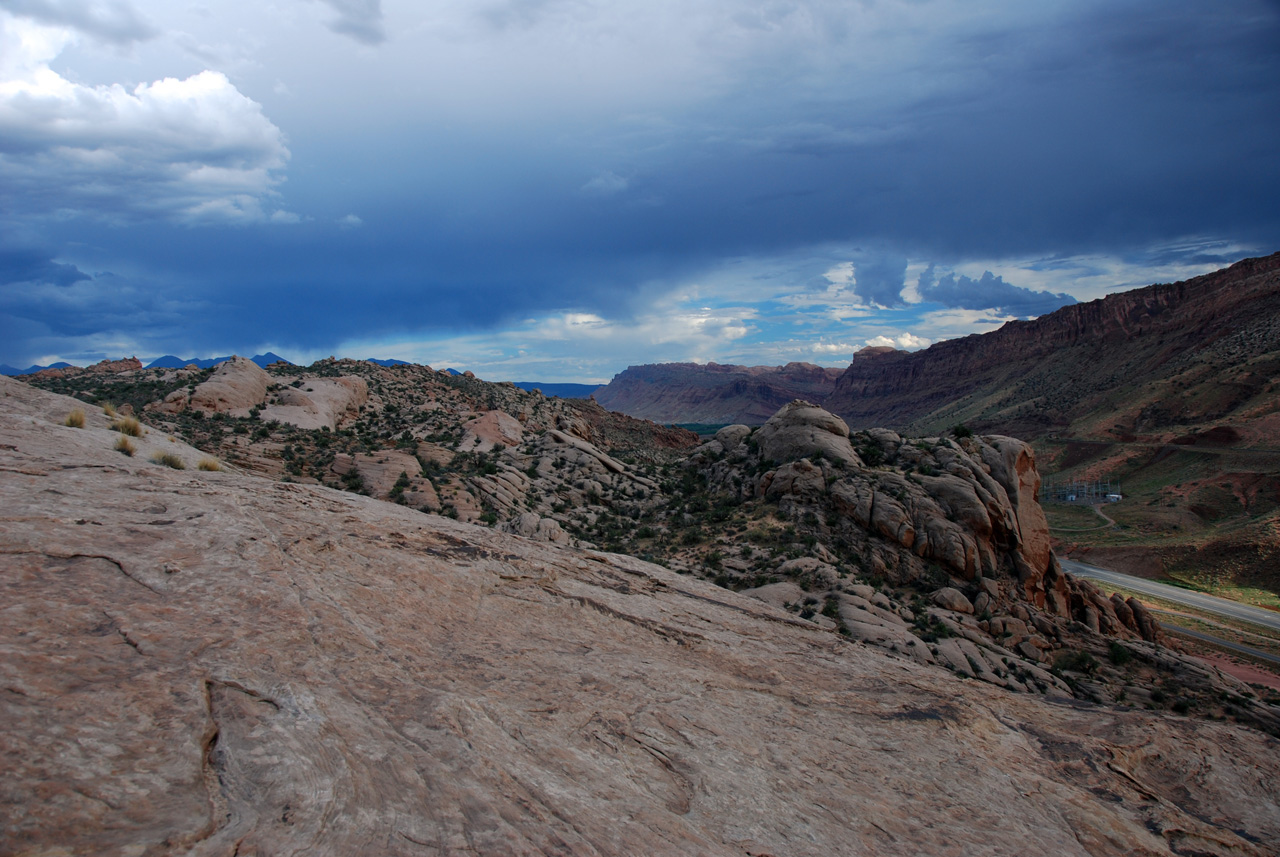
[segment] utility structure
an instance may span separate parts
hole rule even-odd
[[[1059,480],[1049,479],[1041,484],[1041,502],[1087,505],[1115,502],[1122,498],[1120,483],[1107,480],[1079,480],[1067,479]]]

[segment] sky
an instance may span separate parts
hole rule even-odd
[[[273,351],[301,364],[330,355],[403,359],[504,380],[604,382],[630,364],[682,361],[775,365],[799,360],[840,367],[867,344],[917,349],[1125,289],[1188,278],[1280,247],[1280,3],[1270,0],[1037,0],[377,0],[0,0],[0,362],[14,366],[171,354],[186,358]]]

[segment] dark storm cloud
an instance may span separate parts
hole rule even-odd
[[[54,261],[48,254],[37,250],[25,248],[7,248],[0,245],[0,285],[7,286],[26,283],[44,283],[63,286],[90,279],[89,275],[81,271],[74,265]]]
[[[571,4],[575,15],[550,14],[561,4],[517,0],[495,9],[467,55],[480,58],[442,85],[440,74],[381,64],[396,49],[426,57],[447,46],[386,44],[365,79],[346,67],[311,81],[314,104],[294,95],[290,114],[267,98],[245,159],[261,216],[240,230],[154,223],[112,232],[83,220],[51,218],[47,234],[81,270],[140,270],[131,287],[151,308],[144,334],[156,353],[223,353],[263,344],[325,350],[348,337],[483,329],[555,309],[621,313],[732,258],[819,255],[839,246],[855,264],[855,291],[866,302],[900,309],[907,259],[954,267],[976,260],[1109,255],[1137,263],[1233,261],[1240,253],[1221,247],[1144,252],[1198,236],[1220,237],[1228,246],[1280,250],[1280,161],[1272,152],[1280,131],[1280,21],[1275,4],[1137,0],[997,6],[979,17],[938,4],[939,25],[911,29],[885,52],[894,66],[858,65],[857,27],[823,23],[856,4],[788,3],[796,15],[809,10],[816,35],[807,41],[771,23],[748,51],[650,92],[642,87],[672,64],[666,55],[637,53],[637,70],[597,67],[603,54],[574,54],[594,42],[574,30],[527,38],[578,14],[607,14],[628,4]],[[1038,315],[1069,301],[1061,294],[1031,291],[993,277],[931,280],[932,300],[953,306]],[[50,131],[20,209],[32,217],[61,212],[79,174],[53,158],[63,144]],[[635,4],[637,18],[666,15],[671,37],[697,27],[726,56],[744,37],[715,3],[683,18],[674,4]],[[337,14],[330,28],[371,46],[387,38],[377,0],[322,0]],[[191,160],[177,149],[151,173],[111,175],[111,207],[187,184],[163,181],[168,165]],[[536,77],[565,55],[574,83]],[[277,198],[302,223],[266,224]],[[632,35],[631,18],[622,16],[597,32]],[[0,359],[16,364],[31,349],[11,342]],[[467,109],[428,100],[446,89]],[[67,309],[31,304],[24,318]],[[230,198],[211,184],[196,201]],[[900,4],[857,4],[869,16]],[[529,50],[499,73],[506,51]],[[476,82],[493,74],[497,96]],[[244,106],[227,85],[225,104]],[[355,214],[360,229],[335,226]],[[886,248],[858,256],[849,247]]]
[[[855,293],[867,303],[886,308],[904,305],[902,293],[908,261],[904,256],[869,254],[855,262]]]
[[[337,18],[327,25],[332,31],[352,38],[367,45],[378,45],[386,40],[381,0],[320,0],[337,13]]]
[[[0,9],[5,9],[13,14],[30,18],[43,24],[70,27],[112,43],[123,45],[153,38],[159,33],[131,4],[117,0],[0,0]]]
[[[1039,316],[1076,302],[1076,299],[1066,294],[1055,294],[1045,291],[1036,291],[1012,285],[988,271],[976,280],[960,275],[950,273],[935,279],[932,265],[919,278],[918,291],[922,299],[951,308],[976,310],[993,309],[1009,315],[1028,316]]]

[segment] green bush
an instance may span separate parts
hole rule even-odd
[[[1108,656],[1111,663],[1118,666],[1126,664],[1132,659],[1132,655],[1127,648],[1117,641],[1111,641],[1109,645]]]
[[[1058,672],[1078,672],[1091,674],[1097,669],[1097,662],[1089,653],[1081,651],[1065,651],[1056,658],[1053,665],[1053,669]]]

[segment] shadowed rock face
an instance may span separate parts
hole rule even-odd
[[[60,425],[73,402],[0,378],[0,586],[2,852],[16,854],[711,854],[1265,854],[1280,835],[1274,785],[1280,769],[1276,742],[1241,726],[1059,702],[957,679],[936,666],[888,658],[762,602],[630,558],[554,547],[320,487],[272,482],[234,473],[177,472],[118,454],[105,419],[92,414],[82,430]],[[941,656],[965,660],[967,648],[953,641]],[[887,613],[874,592],[854,596]]]

